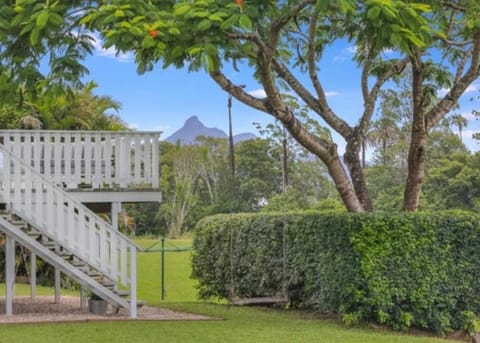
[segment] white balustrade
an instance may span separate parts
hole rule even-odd
[[[38,172],[54,180],[56,184],[68,189],[76,189],[80,187],[91,187],[95,189],[138,187],[158,188],[159,169],[158,152],[159,132],[120,132],[98,131],[52,131],[42,130],[38,131],[24,130],[0,130],[0,143],[8,150],[27,163]]]
[[[133,242],[117,231],[95,214],[31,166],[40,160],[35,158],[39,150],[31,149],[25,144],[22,152],[24,157],[31,157],[30,163],[26,163],[14,154],[0,145],[0,168],[3,172],[3,176],[0,181],[0,202],[5,203],[14,212],[26,220],[37,229],[43,232],[80,258],[87,262],[112,279],[121,283],[126,286],[135,286],[136,270],[134,258],[137,248]],[[51,153],[56,154],[58,150],[51,149]],[[34,134],[35,140],[42,136]],[[44,150],[48,150],[47,143]],[[53,165],[54,170],[58,165]]]

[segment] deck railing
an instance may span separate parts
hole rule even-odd
[[[7,204],[10,210],[22,217],[37,229],[43,232],[80,258],[96,268],[114,281],[119,282],[135,290],[136,284],[136,245],[108,224],[62,189],[21,159],[0,145],[0,169],[2,173],[0,181],[0,202]]]
[[[0,144],[21,159],[38,172],[54,180],[56,184],[68,189],[77,189],[83,187],[90,187],[96,189],[138,187],[158,188],[159,163],[158,158],[158,152],[159,132],[120,132],[92,131],[0,130]]]

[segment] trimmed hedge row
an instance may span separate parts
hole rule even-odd
[[[293,307],[315,310],[340,316],[345,322],[374,321],[388,325],[396,329],[404,329],[414,326],[445,333],[457,328],[472,332],[474,319],[480,312],[480,217],[471,213],[450,211],[437,213],[363,214],[322,214],[316,213],[219,215],[206,218],[198,223],[194,240],[193,275],[199,282],[199,294],[201,298],[256,297],[278,295],[288,293]]]

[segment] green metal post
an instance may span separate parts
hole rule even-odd
[[[165,248],[164,250],[165,244],[165,239],[163,236],[161,239],[161,300],[164,300],[165,294],[165,289],[164,284],[165,278],[165,274],[164,270],[165,266]]]

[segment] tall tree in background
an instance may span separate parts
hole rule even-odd
[[[164,66],[182,67],[187,64],[194,71],[204,67],[214,82],[238,100],[279,120],[299,143],[324,162],[348,211],[368,211],[373,209],[366,185],[360,154],[376,105],[379,92],[389,80],[398,75],[410,64],[412,71],[411,87],[413,103],[407,179],[404,190],[403,208],[409,212],[417,209],[424,173],[428,134],[456,104],[459,98],[480,73],[480,22],[475,18],[480,9],[479,1],[467,0],[459,2],[433,1],[370,0],[363,2],[350,0],[330,1],[322,0],[252,1],[210,0],[179,1],[151,0],[109,0],[92,2],[84,0],[70,3],[48,2],[39,7],[36,1],[18,1],[14,7],[9,3],[0,8],[0,29],[7,32],[8,38],[1,41],[6,61],[15,66],[14,60],[7,57],[21,55],[21,45],[27,45],[27,54],[37,56],[62,43],[86,44],[80,56],[92,46],[83,38],[85,24],[92,32],[100,32],[104,39],[104,46],[134,52],[139,72],[150,71],[161,60]],[[325,90],[327,86],[319,74],[324,50],[336,42],[350,40],[356,47],[355,59],[362,73],[358,82],[364,106],[359,111],[358,120],[352,125],[347,122],[345,116],[335,111],[330,104]],[[336,144],[317,135],[306,128],[281,96],[286,87],[346,141],[345,162],[349,170],[345,170],[338,154]],[[266,98],[255,98],[229,79],[224,71],[227,66],[243,67],[248,64],[253,75],[265,90]],[[445,96],[437,101],[431,97],[439,88],[449,88]],[[28,64],[40,62],[28,57]],[[304,75],[308,75],[308,82],[302,82]],[[59,37],[60,32],[71,40]],[[395,53],[384,54],[387,49]]]
[[[458,131],[459,138],[462,142],[463,140],[462,134],[464,127],[465,129],[468,124],[468,122],[466,118],[460,114],[454,114],[449,118],[451,122],[451,124],[457,127]]]
[[[196,190],[198,186],[198,181],[200,176],[200,172],[198,156],[198,146],[176,146],[170,145],[167,149],[171,163],[167,163],[163,166],[161,171],[162,177],[161,184],[164,197],[164,201],[160,207],[161,215],[164,219],[168,229],[168,235],[172,238],[178,238],[182,232],[183,226],[188,214],[195,205],[198,199]]]

